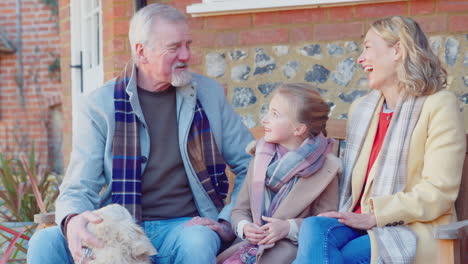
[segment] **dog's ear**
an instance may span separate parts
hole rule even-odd
[[[147,259],[147,257],[157,254],[156,250],[152,244],[149,239],[144,233],[139,226],[135,225],[131,225],[131,235],[133,243],[130,244],[132,248],[131,250],[132,254],[133,259]]]

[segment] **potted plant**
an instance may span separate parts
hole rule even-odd
[[[58,194],[58,187],[60,183],[60,179],[58,175],[46,172],[37,161],[33,145],[28,157],[22,153],[17,157],[7,157],[0,153],[0,255],[4,255],[0,260],[0,264],[4,263],[8,260],[24,258],[27,246],[27,242],[34,231],[36,226],[33,222],[35,213],[43,213],[53,210],[53,204]]]

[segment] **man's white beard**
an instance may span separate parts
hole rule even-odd
[[[180,87],[188,85],[191,82],[192,76],[189,70],[188,69],[176,74],[175,74],[173,70],[171,84],[175,87]]]

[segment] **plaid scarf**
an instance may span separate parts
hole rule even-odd
[[[211,131],[209,121],[199,101],[197,99],[194,116],[189,133],[187,147],[190,160],[199,180],[212,201],[219,211],[224,207],[224,202],[228,192],[229,184],[225,171],[226,167],[225,163],[218,149],[213,135]]]
[[[389,195],[405,190],[407,174],[407,161],[409,150],[409,145],[412,133],[421,112],[425,97],[416,97],[408,96],[405,100],[400,96],[376,163],[376,172],[373,187],[373,196]],[[344,161],[344,170],[340,182],[340,211],[350,211],[352,204],[351,178],[353,170],[374,114],[381,98],[380,92],[374,90],[361,101],[354,111],[353,118],[349,123]],[[372,229],[375,234],[379,250],[378,263],[412,263],[416,254],[417,235],[405,225],[404,226],[376,227]]]
[[[116,203],[120,204],[130,212],[139,224],[141,221],[141,153],[139,137],[139,122],[131,106],[128,95],[125,90],[128,84],[131,74],[130,69],[127,70],[117,78],[114,88],[115,126],[113,141],[113,158],[112,181],[111,187],[112,189],[112,203]]]
[[[140,123],[130,103],[126,88],[129,82],[132,71],[131,67],[126,68],[117,79],[114,88],[115,122],[115,128],[113,142],[112,196],[112,202],[120,204],[129,210],[138,224],[142,220],[141,200],[141,154],[139,132],[139,127]],[[224,205],[224,199],[226,198],[228,189],[228,182],[226,174],[224,173],[226,166],[218,150],[211,131],[208,119],[199,101],[197,100],[194,117],[191,126],[189,134],[188,149],[190,160],[199,180],[217,208],[221,210]]]
[[[267,143],[262,139],[257,142],[256,151],[253,168],[253,184],[251,196],[252,210],[252,216],[255,223],[262,226],[261,213],[271,217],[297,181],[298,177],[309,177],[314,173],[321,169],[326,159],[326,155],[331,151],[333,144],[333,139],[327,139],[321,134],[313,138],[307,138],[298,149],[291,151],[281,151],[277,148],[277,144]]]

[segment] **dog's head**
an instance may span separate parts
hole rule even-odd
[[[93,253],[95,260],[89,263],[115,263],[111,259],[119,260],[119,263],[150,263],[149,257],[157,253],[155,249],[148,238],[144,233],[140,226],[136,225],[128,210],[118,204],[112,204],[92,212],[102,217],[103,221],[98,224],[88,223],[88,230],[92,233],[99,239],[103,241],[105,245],[103,248],[93,248]]]

